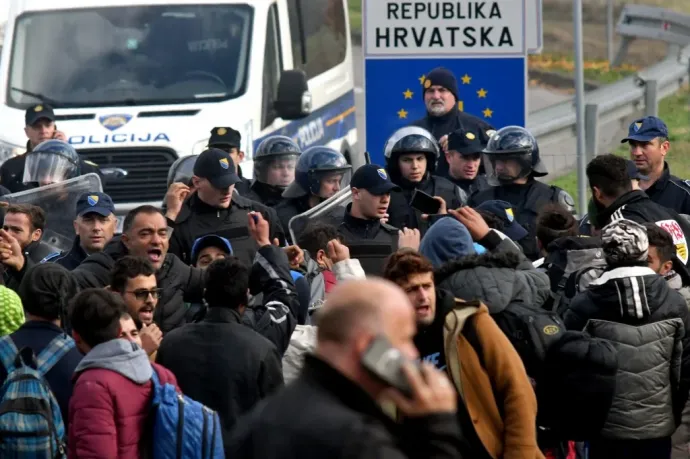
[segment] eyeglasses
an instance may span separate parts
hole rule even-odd
[[[144,290],[128,291],[127,293],[133,294],[137,300],[144,301],[151,295],[153,299],[159,299],[162,294],[162,288],[157,288],[149,290]]]

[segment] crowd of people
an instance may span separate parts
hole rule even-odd
[[[212,129],[207,151],[172,166],[168,191],[161,206],[140,205],[127,213],[118,232],[116,203],[100,189],[82,193],[74,203],[72,248],[46,255],[51,218],[40,205],[14,203],[11,193],[55,184],[89,172],[55,126],[53,109],[44,105],[27,109],[27,153],[0,166],[4,198],[0,247],[4,286],[0,287],[0,451],[2,457],[153,458],[380,458],[649,459],[690,458],[690,355],[689,186],[670,174],[664,159],[671,146],[663,120],[648,116],[632,123],[628,137],[630,160],[614,155],[597,155],[586,168],[592,198],[587,214],[577,219],[570,195],[536,179],[547,174],[534,136],[517,125],[497,129],[457,110],[455,76],[441,68],[427,75],[427,118],[394,132],[384,146],[385,165],[367,164],[354,171],[340,152],[321,145],[302,151],[292,139],[275,135],[263,141],[255,151],[253,180],[243,177],[239,132],[227,126]],[[332,200],[348,185],[351,193],[345,204]]]

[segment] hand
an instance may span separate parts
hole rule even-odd
[[[439,143],[443,152],[447,152],[448,144],[448,135],[444,135],[439,139]]]
[[[329,241],[327,245],[327,254],[330,260],[335,264],[341,261],[345,260],[350,259],[350,255],[349,248],[338,240],[334,239]]]
[[[434,196],[433,199],[437,200],[440,204],[439,211],[435,214],[433,215],[445,215],[448,213],[447,210],[447,205],[445,201],[442,197],[438,196]],[[428,220],[430,216],[429,214],[422,214],[421,217],[424,220]]]
[[[416,370],[411,363],[405,363],[403,370],[412,388],[412,397],[408,398],[401,394],[398,390],[390,389],[386,391],[386,397],[393,401],[402,413],[409,417],[419,417],[442,413],[455,413],[457,408],[457,398],[456,391],[449,379],[444,373],[434,368],[431,364],[424,362],[421,365],[421,372]]]
[[[4,229],[0,229],[0,263],[12,268],[16,271],[21,271],[23,268],[25,263],[25,259],[20,245],[16,239]]]
[[[461,207],[455,210],[450,210],[449,213],[466,227],[471,235],[474,241],[477,242],[483,239],[489,232],[491,230],[480,214],[470,207]]]
[[[67,137],[62,131],[56,130],[53,135],[53,139],[59,140],[65,142],[69,141],[68,140]]]
[[[165,197],[165,201],[167,209],[166,217],[174,221],[178,215],[184,201],[189,195],[191,191],[189,187],[183,183],[177,182],[172,184],[167,191]]]
[[[389,220],[389,216],[390,217],[388,213],[387,213],[383,216],[385,217],[380,218],[380,223],[383,224],[387,224]]]
[[[156,324],[149,325],[144,325],[140,331],[140,337],[142,342],[142,346],[146,353],[150,355],[158,350],[163,337],[162,332]]]
[[[269,224],[260,212],[253,211],[248,213],[248,223],[249,231],[251,235],[260,247],[263,247],[271,244],[269,236]]]
[[[286,254],[288,258],[289,264],[292,269],[298,268],[304,261],[304,253],[302,249],[296,245],[292,245],[284,248],[283,249]]]
[[[417,229],[413,229],[405,228],[399,231],[399,235],[398,248],[412,248],[415,252],[419,250],[421,239],[421,232]]]

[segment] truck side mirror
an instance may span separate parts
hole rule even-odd
[[[285,120],[294,120],[303,118],[309,115],[312,110],[312,97],[308,87],[306,75],[303,70],[295,69],[282,71],[278,87],[277,99],[274,103],[274,107],[279,117]]]

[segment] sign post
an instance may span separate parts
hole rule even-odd
[[[528,19],[525,2],[532,0],[456,1],[443,1],[363,0],[363,42],[366,132],[367,148],[374,163],[384,164],[383,149],[386,140],[394,131],[426,116],[424,101],[425,75],[435,67],[444,67],[454,73],[458,82],[458,109],[483,119],[497,129],[509,125],[526,126],[527,108],[527,56],[529,47],[525,24]]]

